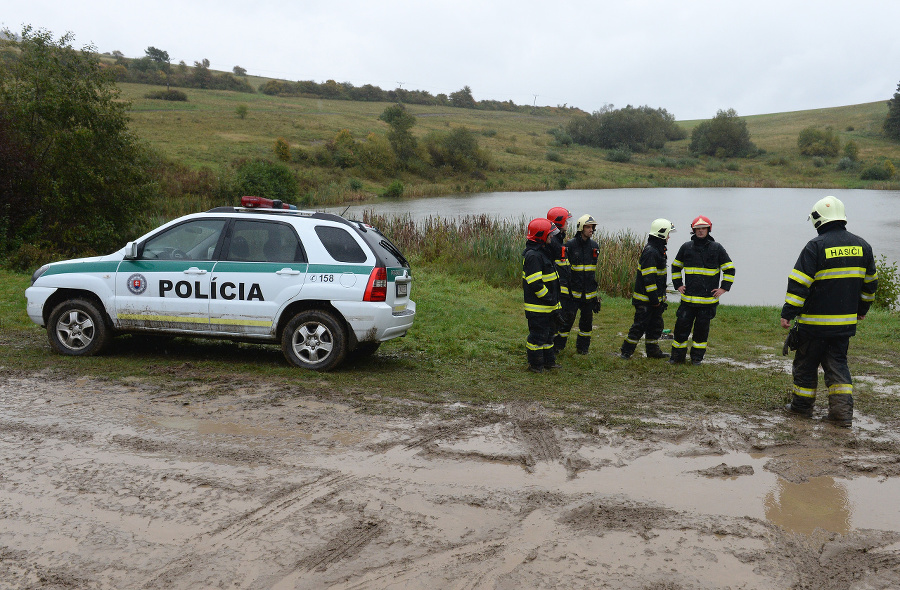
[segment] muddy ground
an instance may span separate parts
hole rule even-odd
[[[784,421],[796,419],[773,415],[750,419],[727,415],[664,418],[670,427],[630,436],[619,430],[571,431],[557,426],[559,417],[538,405],[416,407],[382,416],[359,411],[362,394],[316,391],[251,382],[221,382],[199,387],[173,381],[169,386],[0,371],[0,588],[147,588],[338,588],[349,589],[418,588],[602,588],[672,590],[706,588],[899,588],[900,579],[900,462],[890,430],[863,415],[849,432],[815,420],[799,422],[785,438]]]

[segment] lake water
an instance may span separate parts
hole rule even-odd
[[[736,267],[736,277],[732,291],[721,298],[724,304],[751,305],[782,305],[788,275],[805,243],[817,234],[807,218],[814,203],[824,196],[833,195],[844,202],[848,219],[848,230],[866,239],[873,247],[876,257],[883,254],[890,262],[900,262],[900,191],[836,190],[830,189],[686,188],[658,188],[486,193],[382,202],[351,207],[345,215],[359,219],[366,208],[387,214],[410,214],[414,220],[434,216],[457,218],[475,214],[484,214],[500,219],[516,220],[544,216],[552,206],[564,206],[573,214],[573,221],[587,212],[598,221],[600,230],[614,233],[626,228],[645,235],[653,219],[661,217],[671,220],[676,227],[669,244],[669,263],[682,243],[690,239],[690,220],[701,214],[710,218],[713,224],[711,235],[726,248]]]

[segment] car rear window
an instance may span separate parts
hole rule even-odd
[[[333,259],[340,262],[355,263],[365,262],[367,258],[366,254],[353,237],[350,232],[340,227],[328,226],[316,226],[315,231],[323,245]]]

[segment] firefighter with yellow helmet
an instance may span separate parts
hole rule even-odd
[[[588,354],[593,326],[593,314],[600,311],[601,301],[598,290],[597,273],[597,263],[599,255],[599,244],[592,239],[597,223],[591,215],[585,214],[578,219],[576,227],[576,235],[564,245],[569,270],[568,283],[569,298],[564,297],[562,303],[562,325],[554,341],[557,353],[564,349],[576,318],[576,314],[580,313],[576,343],[576,351],[583,355]]]
[[[527,239],[523,257],[522,285],[524,294],[524,305],[529,332],[526,342],[526,353],[529,371],[541,373],[546,369],[559,368],[553,346],[553,338],[559,324],[560,305],[559,300],[559,278],[548,242],[552,236],[560,230],[546,217],[531,220],[527,227]]]
[[[664,325],[662,315],[667,307],[666,298],[666,289],[668,268],[666,253],[667,243],[671,233],[675,231],[674,225],[667,219],[660,218],[652,221],[647,243],[641,254],[635,280],[632,301],[635,310],[633,323],[621,346],[619,357],[630,360],[642,336],[645,340],[646,357],[663,359],[668,357],[660,348],[658,341],[662,334]]]
[[[669,362],[674,364],[686,362],[688,339],[692,341],[690,356],[693,365],[701,364],[706,351],[711,321],[715,316],[721,296],[730,290],[734,279],[735,267],[724,247],[711,236],[712,223],[708,217],[700,215],[691,222],[692,237],[680,247],[671,266],[672,284],[680,294],[680,301],[673,333],[674,338]]]
[[[850,338],[855,334],[858,321],[864,319],[875,298],[878,280],[873,250],[865,240],[846,230],[847,221],[843,202],[832,196],[828,196],[815,203],[809,217],[818,235],[806,244],[789,275],[785,303],[782,308],[780,324],[784,329],[791,328],[791,320],[796,320],[797,339],[791,343],[796,351],[792,367],[793,381],[792,398],[786,409],[791,413],[806,417],[813,415],[818,379],[818,367],[822,367],[828,394],[829,410],[825,420],[842,427],[851,427],[853,412],[853,386],[847,359]]]

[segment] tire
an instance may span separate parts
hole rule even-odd
[[[100,353],[106,346],[110,338],[110,333],[103,314],[93,302],[83,299],[73,299],[62,302],[54,308],[50,315],[47,328],[49,342],[54,349],[61,354],[71,356],[90,356]]]
[[[322,310],[308,310],[296,314],[287,324],[282,336],[282,349],[287,361],[299,367],[319,371],[328,371],[338,366],[345,358],[347,351],[345,330],[343,325],[332,313]]]

